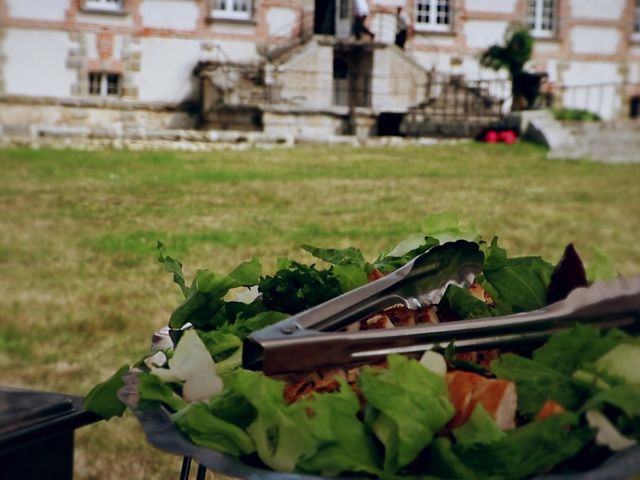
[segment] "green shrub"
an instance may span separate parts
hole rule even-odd
[[[573,121],[600,121],[601,119],[597,113],[589,111],[584,109],[566,108],[553,108],[552,111],[554,118],[558,120]]]

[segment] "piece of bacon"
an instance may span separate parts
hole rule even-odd
[[[446,373],[449,396],[449,400],[455,408],[455,415],[448,425],[451,429],[466,423],[479,402],[502,430],[515,428],[515,419],[517,400],[515,383],[503,380],[486,378],[478,374],[459,370]]]
[[[552,400],[547,400],[538,413],[535,418],[537,420],[542,420],[551,416],[559,414],[565,412],[565,408],[558,403]]]

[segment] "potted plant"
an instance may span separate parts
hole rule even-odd
[[[493,45],[481,54],[480,61],[481,65],[496,70],[507,69],[512,83],[513,110],[525,110],[533,107],[540,90],[541,81],[547,75],[543,73],[531,73],[524,70],[525,64],[530,60],[533,48],[534,39],[525,27],[510,28],[505,35],[504,45]]]

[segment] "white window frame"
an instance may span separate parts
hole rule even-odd
[[[417,31],[448,32],[452,29],[453,12],[454,0],[416,0],[414,4],[414,29]],[[439,2],[444,2],[448,3],[447,24],[437,23],[438,15],[437,7]],[[429,16],[427,22],[422,21],[418,21],[419,4],[429,4]]]
[[[93,71],[88,74],[89,87],[88,85],[88,94],[93,97],[108,98],[116,98],[122,96],[122,75],[117,73],[109,72],[97,71]],[[117,93],[108,93],[108,75],[116,75],[118,78]],[[100,75],[100,84],[98,93],[91,93],[91,75]]]
[[[123,12],[123,4],[124,0],[84,0],[84,9],[107,11],[108,12]]]
[[[236,20],[250,20],[253,15],[253,0],[247,0],[248,4],[248,11],[238,11],[233,9],[234,3],[235,0],[223,0],[225,3],[225,9],[220,9],[216,8],[216,0],[212,0],[211,5],[211,14],[213,18],[218,18]]]
[[[529,18],[528,19],[530,25],[530,32],[534,37],[543,38],[550,38],[555,36],[557,27],[557,0],[552,0],[551,26],[549,29],[545,28],[542,28],[544,17],[543,18],[544,6],[544,0],[528,0],[528,4],[527,6],[529,9],[529,3],[533,1],[533,19]],[[532,22],[534,26],[531,26]]]
[[[640,41],[640,0],[636,0],[635,4],[633,20],[632,34],[631,37],[633,41]]]

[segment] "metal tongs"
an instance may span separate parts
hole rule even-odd
[[[453,341],[457,351],[463,351],[521,345],[531,342],[541,342],[553,333],[570,327],[576,323],[590,324],[602,328],[620,328],[637,331],[640,327],[640,277],[622,278],[609,282],[597,282],[590,286],[576,289],[565,299],[534,311],[503,316],[397,328],[349,332],[344,328],[392,305],[401,304],[412,310],[438,303],[449,284],[467,288],[482,269],[484,257],[477,244],[460,240],[435,247],[386,276],[254,333],[244,341],[242,366],[272,375],[375,362],[392,353],[419,355],[427,350],[443,348]]]

